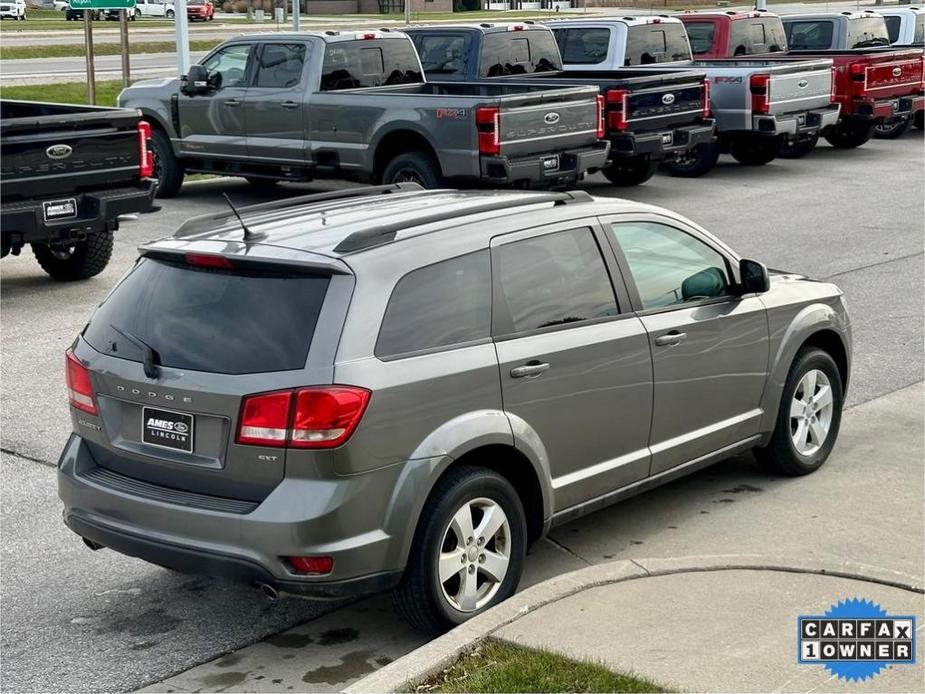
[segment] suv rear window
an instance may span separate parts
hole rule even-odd
[[[692,56],[686,32],[682,23],[661,23],[650,25],[638,25],[629,27],[627,33],[624,66],[630,67],[667,62],[690,60]]]
[[[485,77],[492,77],[562,70],[562,63],[556,40],[549,31],[529,30],[520,32],[497,32],[484,34],[482,47],[480,76]]]
[[[98,308],[83,334],[84,339],[98,352],[134,361],[143,361],[143,350],[119,331],[140,340],[158,353],[160,364],[169,367],[228,374],[256,373],[300,369],[304,367],[316,324],[329,282],[327,276],[261,271],[234,271],[205,269],[161,260],[142,259]]]
[[[332,91],[336,90],[423,82],[423,77],[416,51],[410,40],[390,39],[386,40],[361,40],[330,43],[326,46],[320,87],[322,91]]]

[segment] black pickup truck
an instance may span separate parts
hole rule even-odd
[[[112,252],[114,231],[118,228],[118,215],[149,212],[152,208],[155,187],[148,144],[150,127],[135,110],[4,100],[0,104],[0,234],[2,238],[2,257],[18,253],[29,243],[40,266],[55,280],[80,280],[99,274],[107,265]]]
[[[605,102],[605,138],[610,144],[610,160],[602,172],[616,186],[630,186],[643,183],[655,173],[660,163],[672,161],[714,141],[714,121],[710,116],[709,88],[705,73],[694,69],[683,71],[648,69],[641,71],[627,69],[604,71],[593,65],[587,70],[565,70],[556,37],[549,27],[527,21],[520,23],[489,23],[408,27],[402,30],[414,40],[427,80],[472,82],[493,78],[502,78],[555,85],[589,85],[597,87]]]

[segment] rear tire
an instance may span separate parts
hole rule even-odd
[[[796,159],[804,157],[813,151],[817,145],[820,136],[817,134],[808,138],[802,139],[790,144],[785,142],[779,149],[778,156],[785,159]]]
[[[156,197],[161,198],[171,198],[176,196],[182,186],[185,173],[183,165],[174,154],[170,140],[162,130],[154,128],[150,142],[154,161],[154,173],[157,180]]]
[[[103,271],[111,258],[113,247],[113,233],[109,231],[92,233],[85,241],[77,242],[69,247],[51,247],[46,244],[32,243],[32,249],[38,263],[51,278],[58,281],[71,281],[87,279],[96,275]]]
[[[612,185],[622,187],[627,187],[639,185],[650,179],[657,171],[659,162],[647,156],[639,156],[630,158],[618,158],[602,169],[602,172]]]
[[[443,186],[443,177],[438,164],[430,154],[422,152],[409,152],[394,157],[385,167],[382,177],[382,184],[390,184],[404,182],[415,182],[428,189],[439,188]]]
[[[756,459],[769,471],[786,476],[799,476],[811,473],[823,465],[835,444],[839,432],[843,401],[843,385],[839,371],[831,355],[817,347],[806,346],[797,353],[784,386],[775,427],[771,440],[766,446],[755,450]],[[808,432],[803,441],[803,451],[799,450],[801,426]],[[827,417],[822,403],[827,397],[832,407]],[[813,393],[808,393],[807,376],[813,374]],[[821,441],[815,438],[815,432],[824,430],[825,434]],[[823,396],[823,389],[828,389],[828,396]],[[811,403],[808,410],[803,407],[807,403]],[[812,419],[802,416],[812,414]]]
[[[463,465],[451,469],[438,481],[423,508],[403,578],[393,595],[394,605],[400,616],[418,629],[433,634],[441,633],[477,615],[513,595],[521,578],[526,553],[527,533],[523,506],[516,491],[509,481],[494,471],[481,467]],[[496,530],[479,537],[481,524],[491,517],[502,524]],[[471,529],[463,522],[467,517],[471,523]]]
[[[914,128],[921,130],[925,129],[925,111],[916,111],[912,119],[912,123]]]
[[[781,140],[776,137],[744,137],[734,139],[730,145],[730,153],[740,164],[748,166],[759,166],[764,165],[775,159],[781,148]]]
[[[172,10],[167,10],[164,16],[168,19],[174,19],[175,15],[174,11]]]
[[[703,175],[716,167],[720,152],[716,142],[698,145],[688,152],[671,161],[663,163],[663,167],[674,176],[691,178]]]
[[[848,149],[860,146],[867,142],[874,135],[875,125],[864,123],[843,122],[829,128],[824,135],[825,139],[834,147],[842,149]]]
[[[875,127],[874,137],[878,139],[897,139],[906,133],[912,125],[912,118],[906,118],[901,120],[897,119],[889,123],[880,124]]]

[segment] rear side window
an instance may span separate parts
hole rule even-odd
[[[731,41],[733,55],[750,55],[781,51],[786,49],[786,41],[780,21],[776,19],[748,19],[732,22]]]
[[[604,62],[607,56],[610,38],[610,30],[606,28],[595,28],[577,29],[558,28],[553,30],[562,58],[563,63],[571,65],[592,65]]]
[[[254,86],[260,88],[290,88],[298,86],[301,80],[302,69],[305,61],[305,52],[306,48],[304,44],[265,44],[262,48],[258,62],[257,73]]]
[[[422,34],[414,38],[425,73],[444,76],[449,75],[465,75],[467,71],[468,41],[466,36],[449,34],[444,35]]]
[[[825,50],[831,48],[834,25],[832,21],[826,20],[816,21],[795,21],[786,24],[787,42],[792,50]]]
[[[601,253],[589,227],[549,234],[500,246],[497,251],[498,267],[496,271],[504,304],[497,307],[499,333],[520,332],[613,316],[618,314],[614,292]]]
[[[925,14],[921,14],[916,16],[915,20],[913,42],[918,43],[925,41]]]
[[[884,19],[886,23],[890,44],[898,41],[901,24],[901,18],[896,16],[885,16]]]
[[[95,312],[83,335],[87,342],[99,352],[134,361],[143,361],[143,350],[118,331],[132,336],[156,350],[163,366],[218,373],[239,374],[303,369],[329,281],[326,276],[254,271],[244,272],[206,269],[152,259],[142,259]]]
[[[848,49],[888,45],[890,41],[886,25],[882,16],[852,19],[848,23]]]
[[[692,54],[697,55],[707,53],[712,49],[715,35],[715,25],[711,22],[699,22],[697,23],[685,23],[686,29],[691,46]]]
[[[384,358],[420,351],[454,346],[488,338],[490,334],[491,308],[490,254],[485,250],[444,261],[410,272],[397,283],[387,306],[375,350],[376,357]]]
[[[682,23],[660,23],[660,24],[629,26],[627,33],[624,66],[636,66],[686,60],[691,59],[691,52],[687,34]]]
[[[330,43],[326,45],[321,80],[321,90],[326,91],[411,83],[417,83],[423,81],[417,54],[410,40],[387,39],[389,40],[362,40]]]
[[[485,77],[493,77],[560,70],[562,63],[556,41],[550,32],[532,30],[520,32],[498,32],[485,34],[482,42],[480,76]]]

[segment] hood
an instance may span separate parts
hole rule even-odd
[[[134,102],[139,99],[144,98],[158,98],[163,96],[165,92],[172,93],[180,88],[180,78],[172,77],[166,78],[155,78],[138,81],[125,89],[119,94],[117,104],[123,108],[129,102]]]

